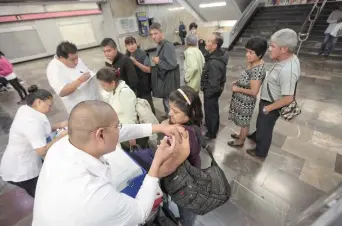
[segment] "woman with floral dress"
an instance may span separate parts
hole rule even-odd
[[[242,147],[247,136],[248,135],[250,122],[253,114],[258,93],[261,85],[266,75],[266,73],[264,65],[264,61],[262,59],[267,49],[267,40],[263,38],[258,37],[254,37],[249,39],[245,46],[246,50],[247,69],[243,71],[240,78],[232,83],[232,91],[233,91],[229,113],[229,120],[232,120],[237,126],[241,127],[239,134],[233,134],[231,135],[234,140],[228,142],[228,145],[236,147]]]

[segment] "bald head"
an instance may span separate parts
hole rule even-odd
[[[100,101],[92,100],[84,101],[76,105],[71,112],[69,117],[68,128],[69,136],[70,140],[76,143],[83,143],[87,141],[90,135],[90,133],[102,127],[109,127],[118,123],[118,119],[116,114],[113,108],[108,104],[104,102]]]

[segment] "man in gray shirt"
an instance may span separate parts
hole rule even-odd
[[[175,49],[174,45],[170,42],[164,38],[164,36],[163,32],[159,23],[153,23],[150,27],[150,35],[153,40],[158,44],[157,49],[158,56],[154,57],[152,60],[161,70],[167,70],[165,71],[173,70],[178,66],[177,61]],[[168,95],[163,98],[163,101],[164,109],[167,116],[169,112],[169,100]]]
[[[248,137],[256,142],[256,148],[254,149],[247,150],[247,153],[255,157],[264,158],[267,156],[272,140],[273,130],[276,122],[279,117],[279,110],[283,107],[288,105],[293,102],[296,89],[296,85],[300,75],[300,64],[298,59],[294,52],[297,46],[297,36],[296,32],[290,29],[282,29],[273,34],[271,38],[271,44],[269,48],[270,56],[273,59],[277,62],[273,65],[263,83],[261,90],[261,98],[259,106],[259,112],[257,120],[257,128],[255,132]],[[272,100],[273,97],[274,103]]]

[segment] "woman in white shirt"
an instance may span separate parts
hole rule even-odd
[[[57,137],[48,142],[50,138],[51,132],[63,127],[67,127],[67,121],[58,123],[55,125],[51,126],[45,114],[49,112],[53,103],[53,97],[51,93],[43,89],[39,89],[35,84],[28,89],[29,94],[26,98],[27,105],[21,106],[18,110],[10,128],[8,144],[1,161],[0,170],[0,174],[3,180],[23,188],[30,196],[34,197],[37,180],[42,166],[42,158],[47,152],[51,145],[67,134],[66,131],[61,132]]]
[[[120,71],[109,67],[104,67],[97,72],[96,76],[103,90],[101,90],[101,94],[103,101],[111,105],[116,112],[118,116],[119,120],[122,124],[138,124],[138,121],[136,109],[136,95],[124,81],[120,79]],[[146,147],[147,139],[143,138],[138,140],[139,146]],[[137,144],[137,140],[129,140],[129,146],[131,147]],[[124,149],[130,148],[123,144]]]

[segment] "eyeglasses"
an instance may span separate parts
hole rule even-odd
[[[99,129],[102,128],[115,128],[120,130],[121,128],[122,130],[122,123],[119,122],[117,125],[110,126],[97,128],[97,129],[89,133],[91,133],[95,132]]]

